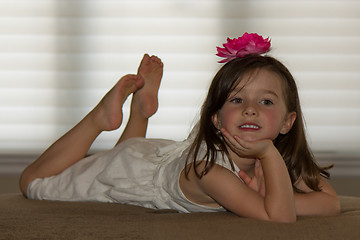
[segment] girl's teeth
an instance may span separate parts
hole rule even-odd
[[[254,125],[242,125],[241,128],[248,128],[259,129],[259,127]]]

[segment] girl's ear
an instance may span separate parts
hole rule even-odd
[[[287,118],[286,118],[282,128],[280,132],[282,134],[287,134],[291,129],[295,121],[297,116],[296,112],[290,112],[292,113],[288,113]]]
[[[215,127],[215,128],[219,129],[220,127],[219,128],[220,123],[219,125],[219,120],[218,113],[214,114],[211,118],[212,122]]]

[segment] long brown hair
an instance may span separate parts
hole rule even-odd
[[[258,69],[266,69],[275,73],[283,80],[283,89],[288,112],[295,112],[297,117],[290,131],[286,134],[280,134],[274,141],[274,145],[278,150],[282,156],[286,164],[291,180],[293,187],[296,191],[301,191],[295,187],[295,183],[301,178],[308,187],[315,191],[320,191],[319,184],[319,174],[327,178],[331,175],[326,171],[332,166],[321,168],[315,163],[313,155],[308,145],[306,138],[303,118],[296,83],[289,70],[280,62],[271,56],[249,55],[242,58],[235,59],[225,64],[216,74],[211,84],[206,98],[201,110],[199,125],[199,129],[193,143],[190,148],[186,163],[186,174],[187,176],[192,166],[197,176],[200,178],[206,174],[212,167],[216,163],[217,155],[227,156],[233,169],[234,167],[225,143],[212,121],[212,116],[218,112],[224,104],[232,90],[236,87],[246,73]],[[202,144],[206,144],[206,151],[204,156],[198,156]],[[197,167],[203,161],[205,161],[205,167],[199,172]],[[188,167],[189,159],[192,159],[192,164]]]

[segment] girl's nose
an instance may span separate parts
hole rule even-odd
[[[257,113],[256,109],[252,106],[248,105],[249,106],[246,106],[243,112],[244,115],[247,116],[256,116],[257,114]]]

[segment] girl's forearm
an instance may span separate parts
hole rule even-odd
[[[264,173],[264,177],[266,188],[266,192],[265,196],[264,201],[265,208],[269,216],[272,220],[279,221],[285,221],[287,222],[296,220],[296,212],[295,207],[294,196],[291,181],[285,164],[279,152],[274,148],[267,153],[265,157],[261,161]]]
[[[340,203],[336,191],[320,176],[318,176],[319,180],[319,188],[322,190],[318,192],[313,191],[309,188],[306,185],[301,179],[295,186],[306,193],[295,193],[295,200],[297,215],[336,215],[340,213]]]
[[[327,193],[321,192],[312,192],[308,193],[295,193],[296,214],[299,216],[320,215],[325,216],[332,216],[336,215],[340,213],[340,205],[337,196],[331,195]]]
[[[80,160],[85,157],[93,142],[102,131],[97,126],[95,120],[90,113],[73,128],[53,144],[34,162],[25,169],[22,174],[20,180],[20,188],[24,195],[26,194],[28,184],[34,179],[48,177],[56,175]]]

